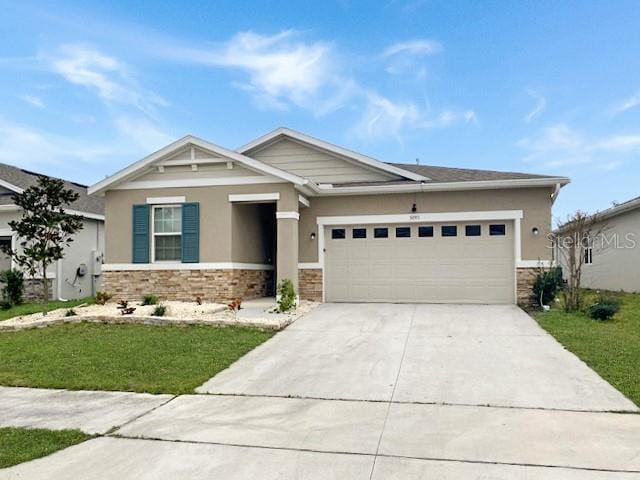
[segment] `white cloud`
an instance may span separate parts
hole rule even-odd
[[[626,111],[640,106],[640,91],[626,99],[622,102],[614,109],[614,113],[621,113]]]
[[[115,119],[115,124],[122,137],[128,139],[131,144],[139,148],[134,150],[146,152],[151,152],[159,149],[177,139],[176,138],[160,129],[146,118],[134,117],[122,115]]]
[[[111,147],[104,147],[57,135],[49,134],[24,125],[13,123],[0,118],[0,161],[28,168],[36,168],[43,165],[63,165],[72,162],[92,163],[108,157],[113,151]]]
[[[167,49],[165,53],[176,60],[240,70],[248,74],[248,81],[235,83],[253,95],[261,106],[283,109],[291,105],[323,113],[341,107],[354,83],[340,75],[339,68],[335,53],[329,43],[320,41],[306,42],[292,29],[272,35],[263,35],[252,32],[241,32],[235,35],[227,42],[208,48],[175,47]]]
[[[442,52],[442,45],[437,41],[425,39],[417,39],[408,41],[395,43],[387,47],[382,53],[382,57],[385,58],[400,54],[418,55],[420,56],[436,54]]]
[[[582,164],[590,164],[594,163],[606,170],[606,166],[618,167],[623,161],[626,154],[640,152],[640,135],[611,135],[603,137],[590,138],[564,124],[558,124],[542,129],[537,135],[519,140],[516,144],[528,152],[524,160],[530,162],[536,162],[551,167],[556,168]]]
[[[96,93],[105,103],[130,105],[147,114],[151,114],[155,111],[156,107],[167,106],[167,102],[157,94],[140,88],[124,63],[114,57],[105,54],[89,46],[77,44],[68,44],[60,47],[56,53],[50,56],[49,60],[54,71],[62,76],[71,83],[82,86]]]
[[[536,100],[536,103],[532,110],[527,113],[524,117],[523,120],[528,123],[530,122],[544,112],[546,108],[547,102],[546,98],[534,90],[527,90],[528,95]]]
[[[422,63],[425,56],[436,54],[442,51],[442,47],[440,43],[432,40],[422,39],[396,43],[389,46],[382,52],[381,57],[386,63],[386,71],[391,74],[396,75],[409,75],[417,79],[424,79],[428,71]]]
[[[476,114],[471,110],[461,112],[446,110],[434,116],[429,115],[428,111],[411,102],[395,102],[374,92],[368,92],[366,99],[366,107],[363,115],[354,128],[353,133],[358,137],[369,140],[392,138],[401,141],[403,132],[407,130],[422,130],[448,127],[456,124],[476,122]]]
[[[41,98],[33,95],[23,95],[21,98],[27,103],[34,107],[39,108],[43,108],[46,106],[45,105]]]

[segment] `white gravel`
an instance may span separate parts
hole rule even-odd
[[[138,303],[130,302],[129,306],[136,309],[132,315],[121,315],[116,303],[110,302],[105,305],[91,305],[79,306],[71,308],[76,314],[75,316],[65,316],[69,308],[63,308],[51,311],[46,314],[38,313],[16,317],[0,322],[0,331],[11,331],[44,327],[58,324],[88,322],[96,323],[169,325],[176,324],[194,324],[224,326],[233,325],[249,326],[275,330],[279,330],[285,327],[315,307],[318,303],[302,301],[296,310],[282,314],[269,313],[269,308],[264,306],[264,302],[256,301],[257,306],[252,306],[252,300],[245,302],[246,307],[241,309],[237,314],[230,311],[226,305],[214,303],[204,303],[200,305],[194,302],[164,301],[160,303],[167,308],[165,316],[159,317],[151,316],[156,305],[144,306]]]

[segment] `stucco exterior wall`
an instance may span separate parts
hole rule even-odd
[[[95,267],[93,251],[103,252],[104,246],[104,224],[103,220],[83,219],[83,229],[76,234],[70,246],[65,248],[64,259],[49,266],[47,276],[51,282],[51,295],[55,298],[71,299],[80,298],[92,295],[101,288],[101,277],[92,275]],[[21,214],[18,210],[9,212],[0,212],[0,230],[10,230],[8,221],[20,219]],[[82,264],[87,265],[87,272],[83,277],[76,275],[78,267]],[[31,285],[28,290],[30,292],[40,287]]]
[[[310,233],[317,233],[317,216],[330,216],[365,215],[411,213],[412,204],[416,204],[417,213],[484,211],[507,210],[523,210],[523,218],[521,224],[522,260],[550,260],[553,255],[548,237],[551,227],[551,188],[531,188],[529,189],[513,189],[417,193],[343,196],[310,198],[310,206],[300,210],[299,239],[300,262],[318,262],[318,249],[317,240],[311,240]],[[531,233],[534,226],[540,230],[536,237]]]
[[[257,258],[254,247],[241,246],[236,248],[236,255],[234,259],[233,244],[236,240],[240,242],[259,241],[257,238],[249,239],[245,233],[233,236],[233,205],[228,199],[230,194],[269,193],[279,193],[281,199],[278,203],[278,210],[283,207],[297,206],[297,194],[292,184],[285,183],[277,184],[265,184],[226,186],[130,190],[111,190],[106,193],[105,210],[106,217],[105,232],[106,251],[105,256],[105,263],[132,263],[132,206],[136,204],[144,204],[149,197],[185,196],[187,202],[198,202],[200,206],[200,263],[242,261],[241,258]],[[242,233],[237,228],[236,233]]]

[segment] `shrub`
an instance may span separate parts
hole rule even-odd
[[[152,305],[156,305],[158,302],[158,297],[152,294],[145,294],[143,297],[142,301],[142,305],[145,306]]]
[[[74,309],[68,309],[65,313],[65,317],[67,317],[76,316],[77,314]]]
[[[3,300],[1,301],[0,302],[0,309],[4,310],[8,310],[12,308],[13,305],[10,302]]]
[[[293,285],[292,281],[289,279],[283,279],[277,286],[277,303],[276,310],[281,313],[286,312],[290,310],[296,306],[296,294]]]
[[[533,295],[536,301],[540,306],[545,305],[549,305],[555,298],[557,293],[563,286],[562,271],[561,267],[555,267],[548,270],[539,269],[533,284]]]
[[[98,291],[96,294],[95,300],[97,304],[101,305],[105,305],[113,296],[113,295],[107,292]]]
[[[165,305],[159,304],[157,305],[156,305],[151,315],[154,316],[158,317],[162,317],[166,315],[167,308]]]
[[[0,273],[0,283],[2,283],[2,301],[8,303],[12,306],[21,304],[23,302],[24,284],[24,277],[22,272],[17,270],[6,270],[1,272]]]
[[[591,318],[602,321],[611,319],[619,310],[620,304],[618,300],[614,298],[601,297],[592,305],[588,309],[588,313]]]

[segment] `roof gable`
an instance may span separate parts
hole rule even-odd
[[[148,172],[150,167],[157,165],[166,168],[177,166],[206,164],[218,161],[222,163],[228,162],[237,163],[245,169],[256,172],[261,176],[293,183],[297,185],[303,185],[308,182],[302,178],[243,155],[190,135],[182,138],[121,170],[101,181],[89,188],[89,194],[102,194],[107,190],[121,184],[135,179]],[[148,183],[140,182],[139,188],[150,188]],[[194,179],[191,185],[205,184]],[[178,186],[178,182],[174,182]]]
[[[381,162],[372,158],[332,144],[310,136],[287,128],[281,127],[241,147],[237,151],[243,154],[256,158],[269,147],[283,140],[287,140],[325,154],[360,167],[362,171],[369,172],[370,177],[372,173],[377,172],[379,179],[395,180],[406,179],[417,181],[425,181],[429,179],[423,175],[403,169],[387,163]],[[288,164],[295,170],[300,170],[300,164]],[[338,179],[338,184],[346,180]],[[365,178],[362,180],[374,180],[371,178]],[[350,177],[345,181],[351,181]],[[283,161],[283,165],[288,163]],[[348,173],[356,173],[352,171]]]

